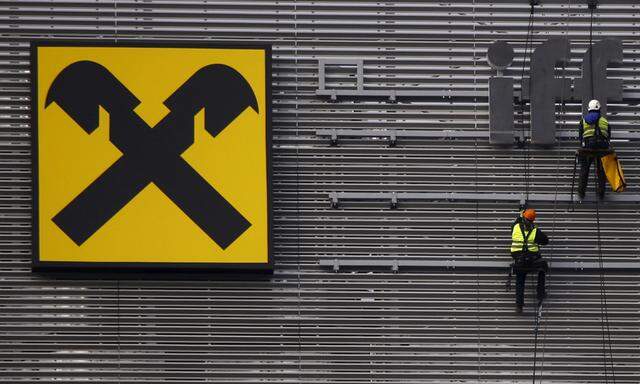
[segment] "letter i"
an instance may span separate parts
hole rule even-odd
[[[513,99],[514,86],[512,77],[502,77],[502,71],[508,67],[512,62],[514,57],[514,50],[506,41],[495,41],[488,49],[487,57],[489,65],[497,71],[497,76],[489,78],[489,118],[490,144],[512,144],[514,140],[514,125],[513,118],[514,114]]]

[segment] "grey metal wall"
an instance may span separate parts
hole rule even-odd
[[[402,139],[395,148],[370,138],[348,138],[333,147],[315,129],[332,128],[375,129],[380,128],[488,131],[487,100],[407,99],[392,105],[380,97],[333,102],[316,95],[318,58],[364,58],[366,85],[382,89],[411,88],[485,90],[492,73],[485,60],[487,46],[496,39],[508,39],[516,48],[516,60],[508,74],[518,79],[529,10],[525,1],[280,1],[133,0],[1,1],[0,15],[0,382],[199,383],[203,382],[390,383],[530,383],[534,317],[513,315],[513,295],[504,291],[504,275],[486,271],[375,270],[364,269],[335,272],[318,266],[322,258],[507,260],[508,228],[517,207],[501,202],[461,203],[401,203],[396,211],[379,202],[344,203],[338,210],[329,208],[329,191],[450,191],[517,192],[523,190],[521,151],[495,148],[482,139]],[[275,274],[265,279],[192,281],[65,279],[34,275],[30,270],[30,212],[29,41],[35,38],[241,40],[273,43]],[[546,383],[603,383],[600,283],[597,274],[550,274],[550,293],[541,327],[538,366]],[[607,296],[617,383],[640,383],[640,278],[634,273],[607,274]],[[544,252],[553,261],[596,260],[594,206],[577,207],[572,213],[564,203],[539,206],[541,227],[551,233],[552,243]],[[623,78],[625,89],[638,89],[640,5],[636,0],[606,2],[597,12],[594,39],[612,35],[624,39],[624,64],[609,70],[609,77]],[[579,78],[580,59],[588,41],[588,12],[578,1],[545,1],[536,20],[535,45],[547,36],[569,34],[574,54],[566,75]],[[601,206],[604,258],[613,261],[639,261],[640,208],[636,205]],[[551,150],[533,149],[532,192],[569,192],[574,144],[565,141]],[[630,194],[640,193],[640,162],[636,142],[615,143],[625,167]],[[608,106],[613,129],[638,130],[638,106],[622,103]],[[580,106],[570,103],[558,122],[566,131],[574,129]],[[329,82],[335,86],[352,82],[347,72],[333,72]],[[533,305],[531,281],[527,293],[527,308]]]

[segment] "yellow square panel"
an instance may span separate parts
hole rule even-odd
[[[34,268],[201,268],[270,269],[271,210],[270,205],[270,46],[208,45],[83,44],[38,42],[32,45],[32,85],[34,157]]]

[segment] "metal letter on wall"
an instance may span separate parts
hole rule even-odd
[[[602,114],[605,115],[607,110],[607,101],[622,101],[623,97],[623,83],[622,79],[607,79],[607,68],[610,63],[621,64],[623,61],[623,51],[621,39],[612,38],[608,38],[593,44],[593,52],[591,57],[590,47],[584,54],[582,68],[582,78],[576,82],[575,96],[582,99],[583,110],[586,114],[588,102],[593,98],[600,101]],[[593,61],[593,77],[591,69],[591,61]]]
[[[622,63],[623,57],[622,44],[619,39],[608,38],[593,44],[593,57],[588,49],[584,55],[582,79],[577,80],[572,93],[571,80],[567,78],[557,78],[555,74],[557,66],[568,63],[570,59],[570,46],[567,37],[552,37],[536,48],[532,55],[530,70],[530,78],[523,79],[521,98],[530,102],[531,139],[532,143],[542,145],[553,145],[556,141],[556,115],[555,106],[556,102],[581,100],[585,111],[589,100],[595,98],[601,102],[603,114],[606,114],[607,101],[623,101],[623,83],[621,79],[607,79],[607,66],[612,63]],[[489,47],[487,57],[490,66],[498,71],[498,76],[489,78],[489,115],[490,143],[495,144],[508,144],[513,142],[513,78],[502,77],[502,72],[510,65],[513,58],[513,50],[507,42],[496,41]],[[593,61],[593,78],[591,75],[590,61]],[[591,89],[593,79],[593,98]]]
[[[548,145],[555,144],[556,139],[555,112],[555,101],[563,98],[567,101],[570,97],[570,82],[555,77],[555,66],[568,62],[570,58],[569,40],[565,37],[553,37],[546,41],[533,52],[530,71],[531,77],[529,82],[530,100],[531,141],[535,144]]]
[[[188,268],[212,268],[222,267],[270,269],[270,94],[270,46],[197,46],[126,44],[72,44],[39,42],[32,45],[33,96],[35,151],[33,255],[35,268],[97,267]]]
[[[489,65],[498,72],[498,75],[489,79],[489,127],[490,131],[489,136],[491,144],[512,144],[514,140],[513,78],[509,77],[502,77],[502,71],[506,69],[512,62],[514,55],[513,49],[506,41],[496,41],[488,49],[487,57]]]

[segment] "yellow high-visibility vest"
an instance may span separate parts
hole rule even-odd
[[[515,224],[513,228],[512,235],[512,239],[511,252],[519,252],[524,251],[525,242],[525,238],[527,238],[527,251],[535,253],[539,252],[539,246],[535,242],[535,238],[537,233],[537,229],[536,225],[530,232],[525,229],[524,235],[519,224]]]
[[[597,125],[601,135],[602,136],[607,139],[609,138],[609,130],[607,118],[601,117],[597,120]],[[583,138],[594,137],[596,132],[595,129],[596,124],[592,125],[588,124],[584,119],[582,119],[583,133]]]

